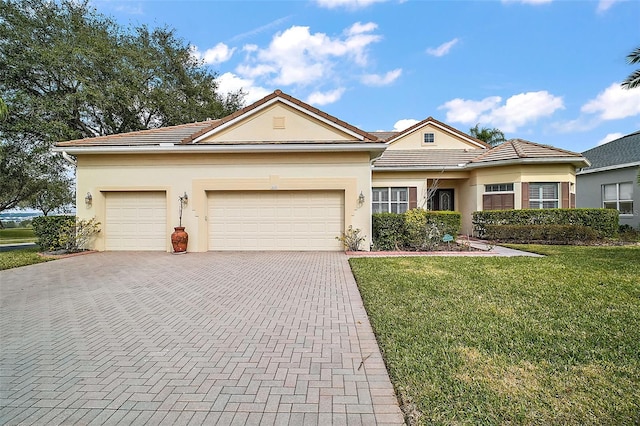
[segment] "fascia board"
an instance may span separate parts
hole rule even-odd
[[[640,161],[636,162],[614,165],[601,167],[577,172],[576,175],[581,175],[600,172],[615,170],[632,167],[640,166]]]

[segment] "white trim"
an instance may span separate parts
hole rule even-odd
[[[521,158],[517,159],[493,161],[473,163],[461,163],[456,166],[439,166],[435,165],[431,166],[397,166],[391,167],[377,166],[373,166],[373,171],[402,171],[451,170],[463,170],[501,166],[507,165],[524,164],[552,164],[559,163],[559,164],[568,163],[575,164],[580,160],[575,157],[553,157],[551,158]]]
[[[84,154],[157,154],[179,153],[183,154],[194,153],[242,153],[265,152],[333,152],[354,151],[383,152],[387,146],[383,143],[358,143],[328,144],[317,143],[313,144],[278,144],[256,145],[190,145],[160,146],[156,145],[148,146],[111,146],[53,147],[54,152],[66,152],[73,155]]]
[[[365,139],[363,136],[351,130],[339,125],[332,121],[327,119],[283,98],[276,96],[276,97],[255,108],[254,108],[235,118],[220,125],[208,132],[194,139],[190,144],[195,144],[223,130],[232,126],[248,117],[249,117],[269,107],[278,102],[281,102],[288,106],[316,119],[332,127],[350,135],[361,141]]]
[[[640,161],[629,163],[607,166],[601,167],[588,170],[585,170],[577,172],[576,175],[581,175],[593,173],[619,169],[640,166]]]
[[[453,134],[467,142],[475,146],[483,148],[487,148],[488,147],[475,141],[461,134],[456,133],[445,127],[433,121],[429,120],[420,126],[407,133],[402,133],[398,135],[386,142],[389,146],[396,141],[417,131],[430,124],[447,133]],[[427,144],[427,146],[432,146],[431,144]]]

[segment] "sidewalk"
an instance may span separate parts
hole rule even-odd
[[[361,251],[356,252],[346,251],[347,257],[413,257],[417,256],[476,257],[512,257],[516,256],[537,257],[545,257],[542,255],[491,244],[485,240],[472,239],[468,241],[459,239],[456,243],[461,244],[468,242],[471,247],[481,251],[439,251],[423,252],[401,251],[369,251],[371,252]]]

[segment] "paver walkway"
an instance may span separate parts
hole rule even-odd
[[[96,253],[0,272],[0,424],[366,424],[402,424],[402,416],[345,255],[340,253],[193,253],[182,255],[138,253]]]

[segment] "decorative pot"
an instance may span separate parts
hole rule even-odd
[[[188,241],[188,233],[186,232],[184,227],[175,227],[173,232],[171,236],[171,240],[174,252],[175,253],[186,253]]]

